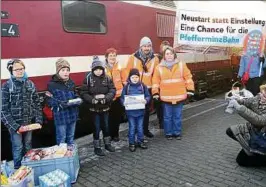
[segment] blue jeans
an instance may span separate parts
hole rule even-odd
[[[75,132],[76,122],[73,123],[65,125],[56,125],[56,141],[58,145],[61,143],[67,143],[69,145],[73,145],[74,143],[74,138]]]
[[[129,129],[128,134],[129,144],[135,144],[135,134],[137,130],[137,143],[139,143],[143,142],[144,139],[143,126],[144,115],[140,115],[142,116],[135,117],[131,116],[127,116],[129,125]]]
[[[109,129],[108,122],[109,114],[108,112],[105,112],[101,113],[93,113],[93,118],[95,127],[93,135],[94,140],[99,140],[100,136],[100,132],[102,129],[103,133],[103,137],[108,137],[109,135]]]
[[[179,135],[181,134],[182,124],[182,113],[183,103],[182,103],[175,105],[170,104],[166,103],[163,103],[163,117],[164,131],[165,135]]]
[[[31,131],[19,134],[15,133],[17,132],[10,131],[10,135],[12,144],[12,151],[14,163],[14,168],[17,169],[21,166],[21,162],[22,158],[26,152],[28,152],[32,147],[32,133]],[[23,149],[24,147],[24,151]]]

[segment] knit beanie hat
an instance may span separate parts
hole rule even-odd
[[[93,61],[91,67],[92,71],[97,70],[95,69],[100,69],[104,70],[105,69],[105,65],[104,62],[101,61],[98,56],[94,56],[93,59]]]
[[[142,47],[144,45],[150,45],[148,44],[152,45],[151,39],[148,37],[147,36],[143,37],[140,41],[140,47]]]
[[[128,76],[129,80],[131,76],[136,75],[140,77],[140,74],[138,69],[134,68],[130,70],[129,77]]]
[[[70,66],[69,62],[62,58],[59,58],[56,62],[56,73],[57,73],[63,68],[69,68],[70,71]]]

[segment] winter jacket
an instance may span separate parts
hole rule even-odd
[[[2,106],[1,115],[2,121],[9,131],[17,132],[20,126],[27,125],[32,123],[36,123],[43,124],[43,119],[40,101],[37,92],[36,88],[34,84],[31,80],[27,79],[25,81],[14,79],[16,78],[12,78],[5,82],[2,86]]]
[[[241,107],[237,110],[238,114],[248,121],[252,126],[259,130],[264,130],[262,131],[266,132],[266,104],[260,104],[260,96],[258,95],[255,97],[254,97],[246,99],[238,100],[238,103],[241,104]]]
[[[48,100],[48,104],[52,109],[54,117],[54,121],[55,125],[66,125],[71,124],[76,122],[78,117],[78,105],[67,106],[66,104],[70,99],[74,99],[79,97],[78,96],[75,92],[75,84],[70,78],[69,80],[65,82],[58,78],[58,75],[53,75],[51,80],[49,81],[48,86],[48,90],[53,96],[53,98],[49,98]]]
[[[151,97],[149,92],[147,86],[142,83],[133,84],[132,82],[128,81],[128,84],[125,86],[124,86],[120,100],[123,106],[124,106],[125,95],[137,95],[144,94],[144,97],[148,104],[150,101]],[[143,115],[144,115],[145,111],[145,109],[141,109],[137,110],[126,110],[126,112],[127,116],[131,116],[136,117]]]
[[[129,57],[127,65],[125,69],[125,73],[123,75],[122,79],[124,84],[128,83],[127,82],[128,77],[129,73],[132,68],[136,68],[138,69],[140,74],[140,78],[145,85],[149,88],[151,88],[152,84],[152,78],[155,68],[159,63],[159,61],[158,57],[153,54],[152,54],[150,59],[148,59],[144,66],[144,63],[141,58],[138,50],[137,52],[133,54]],[[145,70],[146,68],[146,72]]]
[[[122,91],[123,87],[121,75],[121,67],[119,63],[118,63],[114,64],[114,65],[112,69],[107,66],[106,65],[105,71],[108,76],[112,78],[114,85],[116,89],[116,92],[114,100],[115,99],[116,99],[121,96]],[[106,63],[108,63],[107,61]]]
[[[259,59],[259,56],[255,56],[257,57],[254,57],[253,62],[251,64],[249,73],[249,77],[251,78],[260,77],[264,75],[263,67],[264,68],[266,68],[266,62],[263,63],[261,68],[261,63]],[[248,65],[250,61],[251,57],[252,56],[249,56],[245,55],[241,57],[239,70],[238,74],[239,78],[240,76],[241,78],[248,69]]]
[[[90,111],[97,112],[104,112],[109,110],[114,97],[115,97],[116,90],[113,83],[112,79],[107,75],[104,74],[100,76],[99,77],[90,72],[85,78],[82,86],[80,89],[80,94],[82,98],[85,102],[89,108]],[[105,95],[106,103],[102,105],[99,101],[97,104],[93,104],[93,99],[95,99],[95,96],[100,94],[104,94]]]
[[[194,91],[194,83],[192,79],[192,75],[190,71],[187,67],[185,63],[176,61],[176,65],[175,63],[171,69],[167,68],[164,63],[160,63],[156,68],[153,76],[152,83],[153,83],[152,88],[152,94],[159,94],[162,101],[173,104],[177,104],[187,98],[187,91]]]

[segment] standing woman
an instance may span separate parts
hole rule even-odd
[[[29,80],[25,71],[25,66],[23,62],[19,59],[15,59],[8,62],[7,68],[11,74],[11,78],[6,82],[2,86],[2,108],[1,115],[2,121],[7,128],[10,134],[12,145],[12,151],[14,163],[14,168],[18,169],[21,165],[22,156],[28,151],[32,148],[32,133],[31,131],[20,133],[19,130],[22,126],[28,125],[33,123],[37,123],[42,124],[43,120],[41,106],[38,94],[35,86],[33,82]]]
[[[176,138],[180,140],[181,139],[182,117],[182,110],[184,101],[187,99],[187,94],[190,92],[194,93],[194,83],[192,79],[192,75],[190,71],[187,67],[186,64],[178,60],[173,48],[169,46],[164,49],[163,58],[160,64],[156,67],[155,72],[153,76],[152,82],[153,84],[152,89],[153,99],[159,98],[162,102],[163,112],[163,120],[165,137],[168,139]]]
[[[119,140],[119,128],[123,111],[123,108],[120,101],[120,97],[122,92],[123,86],[121,76],[121,67],[119,63],[117,61],[117,53],[116,49],[112,48],[108,48],[105,55],[106,61],[106,74],[110,76],[112,78],[114,85],[116,89],[116,93],[112,104],[109,113],[109,128],[111,139],[112,140],[116,142],[120,141]]]

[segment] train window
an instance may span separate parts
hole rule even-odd
[[[97,3],[93,2],[89,2],[85,0],[78,1],[74,1],[62,0],[62,9],[63,25],[64,29],[68,32],[94,33],[105,33],[107,32],[107,28],[106,15],[105,6],[102,4]]]
[[[157,36],[160,37],[174,37],[175,22],[175,18],[177,18],[173,15],[165,14],[161,13],[157,13],[156,16],[157,33]]]

